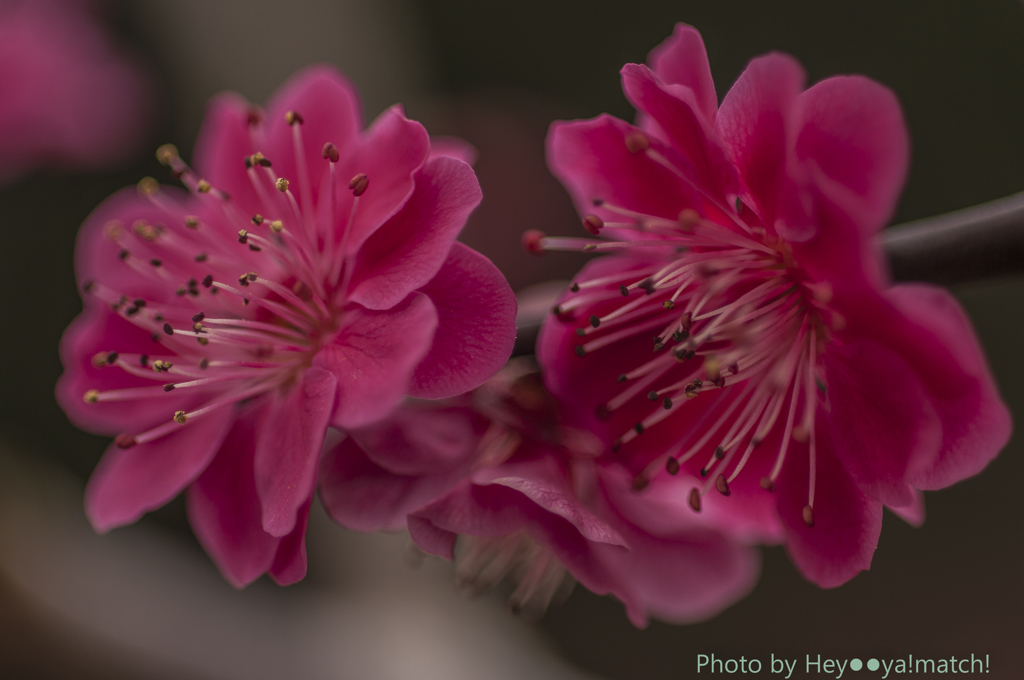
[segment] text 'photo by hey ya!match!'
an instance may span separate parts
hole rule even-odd
[[[939,0],[825,5],[804,0],[523,2],[510,6],[454,0],[302,1],[9,0],[0,4],[0,198],[9,239],[0,256],[8,332],[0,414],[0,630],[0,676],[16,678],[448,678],[610,680],[748,676],[789,678],[1020,677],[1024,670],[1024,465],[1014,424],[1024,412],[1024,277],[1024,3]]]

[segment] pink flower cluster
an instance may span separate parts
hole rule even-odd
[[[127,155],[137,150],[147,130],[151,115],[153,93],[142,68],[112,46],[109,37],[80,0],[11,0],[0,4],[0,89],[4,93],[0,108],[0,182],[9,181],[38,167],[49,165],[60,169],[99,168],[124,160]]]
[[[432,144],[424,129],[395,106],[363,131],[356,93],[339,73],[322,66],[298,74],[262,110],[228,94],[212,101],[191,169],[169,145],[157,152],[188,190],[165,188],[148,178],[99,206],[81,230],[76,260],[86,308],[64,336],[58,399],[76,425],[115,438],[86,490],[86,512],[99,532],[131,522],[184,490],[194,531],[230,582],[241,587],[264,573],[285,584],[305,575],[305,524],[315,490],[334,521],[358,531],[407,530],[421,551],[455,560],[457,577],[477,589],[511,577],[514,607],[541,610],[574,580],[595,592],[615,594],[638,627],[652,617],[678,622],[705,619],[750,591],[758,574],[757,543],[784,542],[801,572],[823,587],[839,585],[870,565],[885,505],[915,524],[923,520],[922,490],[940,488],[979,472],[1006,442],[1011,425],[969,324],[949,293],[922,285],[890,286],[873,237],[892,214],[908,165],[907,136],[899,106],[889,90],[861,76],[829,78],[805,90],[803,70],[781,53],[754,59],[719,107],[701,38],[695,29],[681,24],[645,65],[628,64],[622,71],[625,93],[641,112],[636,126],[609,116],[553,125],[548,141],[549,165],[573,195],[591,239],[525,234],[527,249],[608,253],[584,267],[542,328],[535,365],[522,358],[505,365],[514,341],[515,298],[492,263],[454,240],[481,196],[465,145]]]

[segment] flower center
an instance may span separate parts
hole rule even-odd
[[[703,404],[703,413],[636,478],[640,489],[661,465],[672,475],[689,463],[707,482],[691,491],[689,501],[695,512],[712,486],[728,497],[731,483],[744,470],[758,446],[775,430],[782,433],[770,472],[760,480],[764,489],[774,489],[792,440],[809,443],[811,472],[805,521],[813,524],[815,446],[814,421],[819,389],[818,361],[832,329],[842,321],[828,307],[830,288],[808,280],[793,260],[788,245],[772,238],[761,227],[750,227],[739,218],[743,205],[729,216],[736,225],[723,226],[687,209],[675,220],[646,215],[595,200],[595,204],[625,220],[608,224],[596,215],[587,215],[583,225],[594,234],[608,228],[620,240],[600,241],[528,235],[525,244],[543,250],[613,251],[636,256],[633,265],[611,274],[573,283],[571,296],[553,310],[566,323],[588,313],[587,323],[575,329],[580,339],[574,350],[579,357],[607,357],[634,367],[618,376],[619,391],[598,408],[598,417],[606,421],[620,413],[641,414],[633,426],[616,437],[612,447],[615,452],[690,404]],[[653,347],[636,341],[645,335],[653,339]],[[641,406],[645,398],[654,404]]]
[[[361,173],[347,183],[355,198],[347,221],[340,229],[336,206],[338,149],[328,142],[322,153],[329,165],[331,190],[315,206],[302,141],[302,116],[289,111],[300,199],[295,198],[289,180],[274,175],[271,161],[259,153],[241,159],[258,200],[260,213],[246,217],[231,203],[229,195],[198,176],[180,158],[172,145],[161,146],[156,156],[180,178],[193,196],[188,202],[161,190],[155,179],[147,178],[139,182],[139,195],[155,209],[161,220],[138,219],[129,227],[116,219],[105,226],[105,235],[118,246],[121,265],[129,271],[122,290],[97,281],[84,284],[85,293],[106,303],[116,315],[150,334],[154,350],[146,353],[104,352],[93,358],[96,366],[114,366],[134,376],[160,383],[153,386],[86,392],[84,399],[90,403],[179,396],[182,389],[205,392],[194,409],[174,411],[169,421],[141,434],[123,434],[115,440],[123,447],[154,440],[211,411],[277,389],[289,389],[324,344],[330,342],[344,325],[346,295],[353,268],[349,245],[350,228],[369,180]],[[250,116],[250,132],[255,148],[264,137],[261,116]]]

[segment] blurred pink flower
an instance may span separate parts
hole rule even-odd
[[[71,0],[12,0],[0,6],[0,182],[10,180],[37,167],[47,165],[60,169],[98,168],[113,165],[138,149],[150,127],[153,91],[142,68],[129,57],[114,48],[104,28],[89,13],[82,3]]]
[[[73,422],[93,432],[118,435],[91,478],[86,494],[87,514],[98,532],[132,522],[187,488],[187,508],[195,532],[230,581],[240,587],[267,571],[282,584],[305,575],[304,530],[327,426],[348,429],[385,417],[406,394],[429,399],[448,397],[477,386],[505,363],[514,342],[515,299],[503,277],[486,258],[454,241],[481,195],[471,166],[451,156],[432,153],[426,130],[393,106],[363,132],[357,93],[333,68],[316,65],[293,77],[272,99],[265,114],[233,94],[213,99],[195,151],[195,172],[168,145],[157,151],[190,191],[162,188],[151,178],[106,200],[87,220],[77,241],[77,274],[85,294],[85,309],[65,334],[60,351],[66,370],[57,387],[58,400]],[[464,153],[467,147],[449,144],[449,153]]]
[[[539,611],[567,584],[566,571],[595,593],[614,593],[625,605],[631,621],[645,627],[649,616],[678,623],[708,618],[751,591],[760,567],[756,552],[709,528],[704,520],[690,513],[666,520],[660,506],[632,493],[622,479],[629,475],[614,462],[598,460],[603,445],[593,434],[563,425],[557,403],[544,389],[538,374],[520,358],[475,392],[442,404],[409,403],[384,422],[354,431],[325,455],[320,470],[320,496],[331,517],[348,528],[363,531],[399,529],[407,525],[414,543],[428,553],[456,560],[456,576],[465,584],[482,591],[508,575],[517,583],[509,601],[515,608]]]
[[[611,240],[526,237],[527,247],[614,253],[593,261],[583,270],[542,330],[537,352],[551,390],[572,408],[579,422],[604,432],[615,454],[664,503],[673,497],[714,516],[714,522],[757,540],[782,540],[807,578],[825,587],[839,585],[869,565],[879,535],[883,503],[916,524],[924,519],[920,490],[940,488],[979,472],[1005,445],[1012,427],[968,320],[948,292],[920,284],[889,286],[874,237],[891,216],[907,170],[909,145],[899,103],[888,89],[862,76],[831,77],[804,91],[804,72],[795,60],[777,52],[754,59],[718,107],[702,39],[690,26],[678,25],[674,35],[651,53],[651,68],[630,63],[621,70],[625,93],[641,112],[639,128],[606,115],[593,120],[553,124],[548,141],[550,167],[569,189],[589,230]],[[670,478],[681,471],[695,482]]]

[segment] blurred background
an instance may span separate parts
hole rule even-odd
[[[129,69],[115,92],[138,95],[89,114],[124,133],[83,151],[54,133],[35,166],[0,145],[0,216],[0,308],[8,322],[0,370],[0,676],[14,678],[646,678],[694,676],[697,653],[726,657],[941,657],[990,654],[992,677],[1020,677],[1024,662],[1024,461],[1020,434],[982,475],[926,497],[928,520],[917,530],[888,514],[871,570],[830,592],[804,582],[780,548],[765,549],[762,579],[753,594],[708,623],[633,629],[618,602],[579,589],[539,621],[528,623],[505,612],[500,596],[468,600],[455,591],[448,565],[432,559],[413,569],[404,537],[350,535],[314,511],[308,542],[310,575],[299,585],[280,590],[265,579],[240,592],[225,583],[191,535],[180,499],[130,527],[99,537],[89,529],[80,507],[84,483],[108,442],[73,429],[52,399],[61,368],[56,348],[62,331],[81,308],[71,265],[76,231],[86,215],[110,193],[147,175],[173,182],[152,154],[158,144],[173,141],[188,159],[209,96],[229,88],[261,103],[295,70],[314,61],[332,62],[348,73],[361,91],[367,121],[398,101],[434,135],[459,135],[477,146],[484,199],[461,239],[493,259],[517,290],[548,279],[570,277],[582,263],[576,255],[529,258],[517,246],[523,229],[576,234],[579,226],[568,196],[545,168],[543,142],[550,121],[611,113],[631,120],[633,113],[619,87],[618,70],[625,62],[639,62],[683,20],[702,30],[720,98],[752,57],[770,50],[789,51],[805,65],[811,82],[839,73],[863,73],[893,88],[904,107],[914,149],[911,172],[895,223],[941,213],[1024,190],[1024,6],[1016,0],[861,0],[855,3],[782,0],[520,0],[514,3],[438,0],[335,1],[207,0],[64,1],[59,13],[98,35],[106,55],[87,79]],[[1017,422],[1024,423],[1024,280],[990,280],[957,287]],[[47,76],[25,71],[0,27],[0,101],[11,101],[26,78],[48,83]],[[0,137],[62,115],[78,120],[64,83],[42,111],[0,120]],[[0,20],[25,5],[53,3],[0,0]],[[53,21],[42,34],[67,47]],[[58,48],[45,48],[31,63],[39,66]]]

